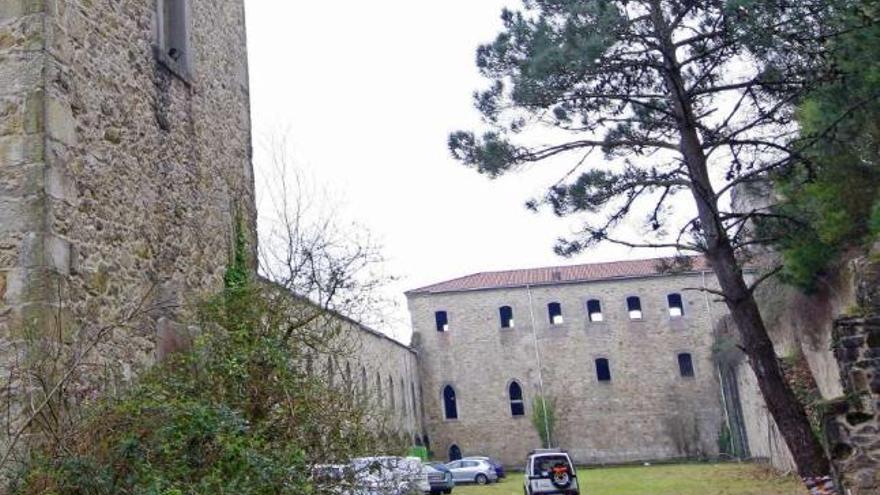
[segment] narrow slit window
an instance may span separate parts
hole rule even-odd
[[[501,328],[507,329],[514,328],[514,322],[513,311],[510,306],[504,306],[499,309]]]
[[[678,361],[680,373],[681,377],[693,377],[695,376],[692,357],[691,353],[680,353],[678,356]]]
[[[549,320],[551,325],[559,325],[564,322],[562,312],[561,304],[557,302],[552,302],[548,304],[548,312]]]
[[[456,398],[456,393],[454,389],[451,385],[447,385],[443,390],[444,415],[447,420],[458,419],[458,414]]]
[[[604,321],[603,312],[602,314],[601,304],[599,300],[594,299],[587,302],[587,309],[589,321],[594,322],[600,322]]]
[[[631,320],[641,320],[643,316],[640,298],[635,296],[631,296],[626,299],[628,313]]]
[[[684,315],[684,309],[682,297],[679,293],[672,293],[667,296],[670,317],[675,318],[680,317]]]
[[[367,374],[366,370],[364,366],[362,366],[361,383],[361,389],[360,391],[361,399],[364,400],[368,397],[368,381]]]
[[[449,327],[448,318],[448,313],[445,311],[436,311],[435,316],[436,328],[438,332],[444,332],[448,331]]]
[[[381,376],[377,371],[376,376],[376,402],[380,407],[384,406],[384,399],[382,389],[382,381]]]
[[[159,26],[158,41],[158,48],[161,53],[161,59],[173,69],[185,76],[189,75],[191,61],[189,32],[190,28],[189,23],[188,0],[159,0],[158,5]]]
[[[525,415],[525,408],[523,398],[523,394],[521,385],[518,382],[514,381],[509,386],[509,395],[511,414],[512,416],[516,417]]]
[[[394,386],[393,378],[390,375],[388,378],[388,387],[390,402],[390,410],[393,411],[396,409],[396,404]]]
[[[598,382],[611,382],[611,374],[609,360],[605,358],[600,358],[595,360],[595,363]]]

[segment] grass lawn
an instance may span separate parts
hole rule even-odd
[[[585,495],[802,495],[806,492],[794,478],[780,478],[766,468],[750,464],[688,464],[674,465],[579,469],[578,474],[581,485],[581,493]],[[502,483],[483,486],[457,486],[452,495],[523,495],[523,479],[521,473],[510,473]]]

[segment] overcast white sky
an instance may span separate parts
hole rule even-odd
[[[549,211],[537,215],[525,210],[523,203],[560,177],[566,164],[544,167],[491,181],[451,159],[445,143],[450,130],[478,128],[479,116],[472,106],[471,93],[485,84],[475,69],[475,47],[494,38],[500,28],[501,7],[515,2],[502,0],[445,0],[441,2],[390,0],[336,2],[295,0],[291,1],[247,0],[253,123],[258,152],[255,164],[258,185],[267,176],[265,157],[258,146],[269,137],[286,133],[295,162],[310,177],[329,188],[342,206],[343,215],[367,226],[384,244],[390,272],[400,276],[402,281],[390,289],[401,303],[398,323],[381,329],[408,343],[409,322],[402,291],[474,272],[643,257],[655,254],[607,246],[568,261],[552,254],[553,240],[575,228],[576,220],[558,220]]]

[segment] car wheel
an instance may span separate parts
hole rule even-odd
[[[452,489],[448,489],[443,491],[444,494],[448,495],[452,493]]]
[[[475,478],[475,482],[480,485],[484,485],[488,483],[488,478],[485,474],[479,473],[481,474],[477,474]]]

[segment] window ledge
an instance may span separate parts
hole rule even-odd
[[[193,82],[191,73],[184,65],[168,56],[157,44],[153,46],[154,55],[158,63],[163,66],[172,74],[182,81],[188,86],[192,86]]]

